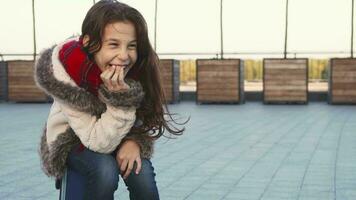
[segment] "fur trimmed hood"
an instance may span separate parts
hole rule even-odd
[[[35,65],[35,80],[38,86],[56,101],[69,105],[78,110],[100,118],[101,114],[106,111],[106,103],[114,107],[125,107],[138,108],[144,96],[143,88],[140,83],[130,79],[125,80],[130,87],[129,91],[121,92],[109,92],[103,85],[98,89],[102,100],[82,88],[78,87],[65,71],[63,67],[52,67],[61,65],[58,56],[58,51],[62,45],[58,45],[43,51],[40,56]],[[63,176],[66,165],[66,160],[71,149],[76,145],[80,144],[80,140],[69,126],[57,137],[55,141],[48,145],[47,141],[47,130],[45,127],[42,135],[39,152],[41,158],[42,168],[48,176],[52,176],[58,179]],[[153,141],[147,139],[145,135],[136,135],[128,133],[123,140],[131,139],[136,141],[141,148],[141,157],[150,159],[153,153]],[[59,73],[64,76],[61,78],[57,77]]]
[[[67,74],[67,80],[60,81],[56,78],[52,68],[53,64],[60,64],[56,54],[52,54],[55,48],[53,47],[42,52],[35,66],[35,78],[37,86],[39,87],[49,95],[72,106],[77,110],[99,116],[102,112],[106,110],[105,103],[99,101],[97,97],[82,88],[78,87],[72,79]],[[112,97],[102,84],[99,90],[107,100],[110,100],[111,105],[120,106],[131,106],[138,107],[144,95],[142,87],[140,83],[130,79],[125,79],[130,88],[127,92],[121,92],[113,93]],[[60,73],[66,73],[64,67]],[[60,48],[56,47],[57,51]]]
[[[35,79],[37,86],[41,88],[45,92],[49,95],[57,99],[59,99],[69,104],[78,110],[96,115],[99,115],[105,108],[105,104],[97,100],[97,98],[93,95],[81,88],[75,85],[74,81],[69,79],[65,82],[59,81],[55,76],[53,70],[53,64],[52,60],[59,62],[58,58],[52,58],[53,51],[55,47],[44,50],[35,65]]]

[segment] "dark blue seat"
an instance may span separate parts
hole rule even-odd
[[[56,188],[61,190],[60,191],[60,195],[59,200],[79,200],[83,199],[85,179],[82,175],[72,169],[68,168],[67,168],[64,175],[62,179],[56,181]]]

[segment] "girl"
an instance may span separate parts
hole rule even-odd
[[[102,0],[94,5],[88,12],[82,24],[82,35],[78,38],[73,38],[42,52],[35,66],[35,79],[39,87],[54,99],[41,141],[40,152],[43,170],[48,175],[59,179],[63,176],[66,166],[86,177],[84,199],[98,199],[102,200],[113,199],[113,195],[118,186],[119,174],[121,174],[130,192],[130,199],[159,199],[154,172],[150,159],[153,153],[153,141],[163,135],[164,129],[175,135],[180,135],[185,129],[178,129],[168,123],[166,115],[174,122],[167,109],[161,86],[158,68],[158,59],[149,42],[146,23],[142,15],[135,9],[125,4],[112,0]]]

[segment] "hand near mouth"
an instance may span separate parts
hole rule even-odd
[[[100,76],[103,81],[104,85],[106,86],[108,90],[112,92],[116,92],[126,90],[130,88],[126,83],[124,80],[124,75],[125,77],[124,70],[125,66],[113,65],[112,65],[103,72],[102,72]]]

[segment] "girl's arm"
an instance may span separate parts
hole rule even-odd
[[[62,112],[67,120],[69,125],[87,148],[100,153],[111,153],[119,145],[121,141],[126,135],[134,124],[136,117],[135,115],[136,109],[139,105],[144,95],[141,85],[137,82],[129,80],[130,89],[125,91],[117,92],[110,92],[103,84],[99,90],[99,97],[106,105],[106,111],[101,114],[100,118],[89,113],[81,111],[65,103],[60,103],[60,100],[57,101]]]
[[[64,115],[69,125],[75,133],[79,138],[84,146],[93,151],[103,153],[110,153],[115,150],[120,143],[123,137],[125,137],[133,125],[136,117],[135,114],[136,109],[134,108],[115,107],[107,104],[107,110],[102,114],[100,118],[87,113],[77,110],[69,105],[61,103],[58,103],[61,111]]]

